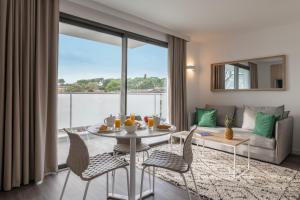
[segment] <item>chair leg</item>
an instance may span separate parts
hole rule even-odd
[[[125,171],[126,171],[127,181],[127,186],[128,198],[130,195],[129,182],[129,173],[127,167],[124,167]]]
[[[64,199],[63,198],[63,197],[65,190],[69,177],[71,170],[69,169],[67,174],[65,182],[63,188],[60,198],[60,200]]]
[[[148,174],[149,176],[149,187],[151,191],[151,176],[150,169]],[[149,158],[149,153],[150,152],[146,151],[147,159]]]
[[[86,199],[87,193],[89,187],[90,181],[88,181],[86,185],[84,194],[83,199],[84,200]]]
[[[115,178],[116,170],[113,170],[112,173],[112,194],[114,194],[115,184]]]
[[[191,166],[190,169],[192,176],[194,184],[195,189],[197,194],[199,198],[200,200],[200,198],[197,186],[194,175],[192,168]]]
[[[142,152],[143,157],[142,158],[143,163],[145,160],[145,152]]]
[[[153,186],[152,191],[154,194],[155,186],[155,167],[153,167],[153,185],[152,188]],[[150,170],[149,169],[149,171],[150,171]]]
[[[109,174],[107,171],[106,176],[106,199],[108,199],[109,193]]]
[[[143,167],[142,172],[141,178],[140,191],[140,200],[142,200],[143,187],[144,173],[146,167]]]
[[[186,188],[186,189],[188,196],[189,200],[191,200],[191,198],[188,186],[184,175],[180,173],[184,181]]]

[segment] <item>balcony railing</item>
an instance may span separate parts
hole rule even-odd
[[[58,129],[67,128],[85,127],[93,124],[102,123],[107,116],[111,114],[116,115],[120,113],[120,93],[114,93],[96,92],[88,93],[58,93]],[[132,93],[128,92],[127,95],[127,109],[128,113],[135,113],[141,115],[158,115],[166,119],[167,117],[167,97],[166,93],[152,93],[145,92],[137,93]]]

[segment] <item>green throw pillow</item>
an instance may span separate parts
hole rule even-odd
[[[256,117],[254,133],[258,135],[270,138],[274,137],[273,136],[274,126],[276,122],[276,118],[274,115],[258,112],[256,115]]]
[[[195,121],[197,125],[205,127],[216,127],[217,115],[217,110],[213,109],[207,109],[197,108],[196,113],[196,119]]]

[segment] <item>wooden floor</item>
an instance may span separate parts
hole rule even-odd
[[[56,175],[51,175],[47,177],[42,184],[38,185],[31,185],[16,189],[10,192],[0,192],[0,200],[55,200],[59,199],[60,192],[61,192],[66,175],[66,171],[62,171]],[[144,199],[147,200],[180,200],[187,199],[186,192],[174,186],[169,183],[162,180],[156,178],[155,187],[155,195]],[[71,174],[64,196],[64,200],[81,200],[84,193],[85,183],[73,174]],[[88,191],[87,200],[104,200],[106,193],[106,176],[103,176],[96,179],[91,182],[90,187]],[[115,190],[122,194],[126,194],[126,181],[124,169],[117,172],[118,179],[116,179],[116,186]],[[144,184],[144,190],[149,188],[148,176],[147,174]],[[140,171],[138,171],[137,181],[140,179]],[[139,190],[138,186],[137,187],[136,191],[138,192]],[[193,197],[194,200],[198,198]],[[140,184],[140,182],[138,181],[138,185]]]
[[[10,192],[0,192],[0,200],[5,200],[54,200],[58,199],[66,176],[66,171],[62,171],[55,175],[51,175],[47,176],[42,184],[38,185],[34,184],[17,189]],[[159,179],[160,178],[156,178],[155,196],[148,197],[147,200],[182,200],[187,199],[186,192],[176,187],[169,183]],[[81,200],[84,192],[85,183],[73,174],[70,177],[69,183],[66,190],[64,198],[66,200]],[[90,188],[88,193],[87,200],[100,200],[105,199],[105,194],[106,189],[105,182],[105,176],[96,179],[90,184]],[[292,155],[283,162],[281,166],[293,169],[300,171],[300,156]],[[116,187],[116,191],[120,191],[124,195],[126,191],[125,173],[121,170],[119,170],[117,175],[120,179],[117,179]],[[145,179],[144,184],[147,190],[148,184],[148,179]],[[137,181],[140,180],[140,171],[138,171]],[[193,199],[197,199],[194,196]],[[136,189],[139,191],[139,188]]]

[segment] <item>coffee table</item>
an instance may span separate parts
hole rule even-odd
[[[250,168],[250,146],[249,141],[250,143],[250,138],[248,137],[235,137],[231,140],[226,139],[224,138],[224,134],[220,132],[209,132],[208,131],[209,135],[205,136],[201,136],[200,133],[203,132],[208,132],[205,130],[202,130],[198,128],[196,132],[193,137],[194,140],[198,140],[202,141],[202,154],[205,147],[205,141],[217,142],[223,145],[228,146],[233,148],[233,165],[234,177],[236,177],[236,148],[240,145],[246,143],[247,143],[247,155],[248,153],[247,160],[247,172]],[[180,142],[181,146],[182,144],[181,140],[185,140],[187,136],[190,133],[187,131],[183,131],[181,132],[173,133],[171,136],[171,148],[172,146],[172,139],[173,137],[178,138],[180,138]],[[242,172],[245,173],[246,171]]]

